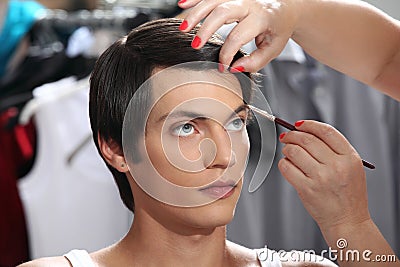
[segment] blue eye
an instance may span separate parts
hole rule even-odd
[[[226,127],[227,130],[230,131],[239,131],[243,129],[244,125],[245,125],[243,120],[241,118],[237,118],[230,122],[228,124]]]
[[[190,135],[194,133],[194,126],[188,123],[183,124],[173,129],[173,133],[178,136],[185,137]]]

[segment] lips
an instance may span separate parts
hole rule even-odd
[[[235,183],[231,182],[222,182],[218,181],[200,190],[199,191],[206,194],[210,197],[216,199],[223,199],[228,197],[232,195],[236,186]]]

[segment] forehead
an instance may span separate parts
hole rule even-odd
[[[222,87],[217,85],[204,83],[193,83],[180,86],[171,90],[160,98],[158,102],[153,107],[150,117],[156,121],[158,117],[162,117],[166,115],[176,114],[203,114],[200,116],[210,118],[221,119],[228,116],[235,110],[244,104],[241,94],[238,93],[228,88]]]
[[[158,69],[156,75],[152,76],[150,85],[151,94],[154,104],[161,100],[165,104],[169,102],[183,101],[195,98],[204,97],[209,97],[222,100],[226,97],[232,97],[241,98],[243,97],[242,90],[239,80],[231,73],[221,73],[216,70],[209,69],[203,70],[193,70],[181,68],[171,69]]]
[[[166,113],[178,111],[182,110],[195,112],[204,114],[208,114],[212,117],[219,113],[225,113],[229,110],[234,110],[244,103],[243,99],[241,85],[238,79],[232,73],[221,73],[216,70],[204,70],[172,69],[165,70],[161,69],[152,77],[150,86],[152,102],[152,117],[157,116],[161,116]]]
[[[211,101],[216,101],[227,104],[241,103],[243,102],[242,93],[234,90],[217,85],[214,84],[194,82],[194,83],[182,85],[172,89],[158,99],[157,103],[158,102],[163,105],[173,105],[177,103],[189,102],[192,101],[202,99],[203,103],[207,104],[206,100],[208,99]],[[202,107],[206,109],[206,106]]]
[[[194,70],[183,68],[170,68],[166,69],[156,68],[152,76],[148,85],[148,88],[151,92],[152,98],[157,102],[160,97],[175,89],[184,87],[187,89],[196,87],[200,89],[200,87],[206,88],[214,87],[214,89],[226,89],[236,93],[237,95],[242,96],[242,89],[239,80],[232,74],[228,72],[222,73],[214,69]],[[191,93],[197,93],[193,89]],[[185,93],[189,95],[189,92]]]

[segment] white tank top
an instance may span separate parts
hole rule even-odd
[[[64,255],[63,256],[69,261],[72,266],[73,267],[95,267],[95,265],[90,256],[86,250],[73,250],[68,253]],[[280,267],[282,266],[279,257],[265,257],[268,255],[278,255],[272,250],[265,248],[254,250],[257,254],[260,263],[262,267]]]
[[[76,90],[69,94],[65,93],[72,89],[82,85],[72,77],[54,83],[45,85],[34,90],[34,97],[41,100],[34,113],[38,136],[38,142],[37,153],[34,166],[27,176],[19,180],[19,189],[27,220],[30,250],[33,259],[43,257],[60,255],[79,246],[89,251],[94,251],[114,243],[123,237],[129,229],[132,215],[124,206],[119,196],[118,191],[111,174],[101,159],[91,139],[75,156],[69,165],[67,159],[76,148],[84,140],[91,135],[88,114],[88,82],[82,90]]]

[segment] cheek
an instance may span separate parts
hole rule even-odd
[[[201,154],[199,150],[199,146],[201,139],[200,137],[196,135],[192,137],[185,138],[181,138],[168,134],[162,136],[155,133],[153,134],[149,134],[146,140],[147,151],[152,164],[159,174],[168,180],[179,185],[179,180],[181,176],[188,176],[187,171],[201,170],[203,166],[201,159]]]
[[[145,140],[146,147],[146,151],[149,157],[149,158],[153,165],[156,165],[162,161],[160,160],[164,157],[163,154],[163,147],[160,140],[159,136],[155,136],[155,134],[152,134],[148,133]]]
[[[183,158],[189,161],[193,161],[198,160],[201,155],[200,150],[200,142],[201,140],[199,135],[196,135],[192,137],[182,138],[178,138],[176,150],[178,150],[176,152],[183,156]]]
[[[248,155],[250,148],[250,143],[249,136],[247,130],[248,129],[245,129],[242,134],[243,143],[244,143],[246,151],[247,156]]]
[[[244,129],[243,131],[235,134],[232,138],[233,148],[233,152],[235,153],[236,159],[236,163],[234,167],[236,174],[237,175],[243,176],[247,166],[250,144],[246,129],[245,131]]]
[[[170,164],[184,169],[194,167],[193,165],[196,161],[198,164],[201,159],[201,153],[199,148],[202,140],[201,136],[199,134],[195,134],[191,136],[186,137],[182,137],[174,136],[166,133],[163,137],[162,144],[164,160],[168,161]],[[202,166],[200,166],[195,169],[197,169]]]
[[[246,160],[249,153],[250,145],[248,134],[246,129],[243,130],[243,131],[231,134],[231,137],[233,150],[238,158],[243,158]]]
[[[159,172],[166,168],[168,164],[168,160],[166,152],[171,149],[169,147],[165,142],[165,138],[162,138],[158,129],[154,129],[154,131],[149,131],[147,135],[145,140],[146,144],[146,152],[147,152],[152,165]]]

